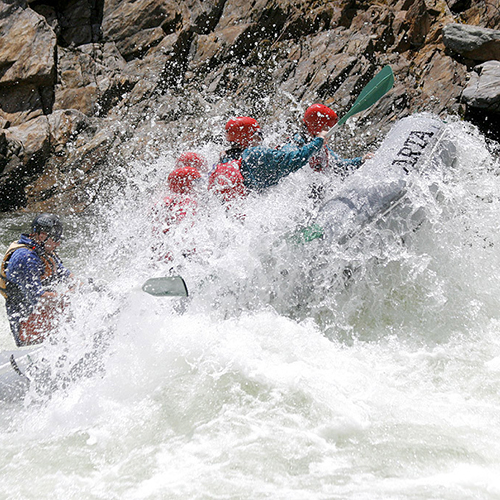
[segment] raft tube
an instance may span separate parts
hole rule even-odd
[[[324,241],[330,244],[344,245],[362,232],[368,226],[382,219],[388,224],[393,223],[397,231],[412,231],[422,222],[424,215],[423,210],[415,210],[407,196],[414,173],[425,175],[434,170],[452,168],[456,160],[456,146],[447,124],[432,115],[418,114],[399,120],[386,137],[372,159],[366,161],[358,170],[348,177],[334,197],[322,205],[314,222],[314,226]],[[397,208],[397,218],[395,212]]]
[[[33,363],[33,359],[40,350],[40,347],[20,349],[9,351],[2,351],[0,354],[0,401],[6,402],[18,400],[26,394],[30,385],[30,380],[28,376],[29,370]]]

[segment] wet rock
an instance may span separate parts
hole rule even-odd
[[[24,190],[27,184],[35,179],[41,172],[50,152],[49,127],[46,117],[41,116],[22,125],[7,129],[3,134],[3,147],[4,167],[0,177],[0,207],[4,210],[10,210],[22,207],[26,204],[26,198]]]
[[[53,97],[53,87],[56,77],[56,36],[43,17],[28,8],[22,8],[15,4],[8,4],[0,2],[0,30],[2,38],[2,46],[0,52],[0,118],[11,124],[16,125],[37,117],[50,110]]]
[[[138,78],[131,81],[123,75],[122,71],[126,63],[112,42],[99,46],[94,44],[84,45],[74,49],[61,49],[58,57],[59,79],[55,89],[55,96],[54,109],[76,109],[89,116],[96,114],[106,114],[115,95],[121,91],[116,89],[129,88],[134,85]]]
[[[88,135],[82,134],[74,139],[74,149],[64,157],[52,157],[41,175],[25,187],[26,203],[35,211],[58,211],[64,213],[79,212],[85,210],[92,202],[100,191],[105,188],[109,162],[108,156],[119,129],[119,124],[115,123],[100,129],[94,128]],[[82,116],[76,115],[77,120]]]
[[[192,71],[199,72],[203,70],[207,71],[225,58],[235,56],[234,47],[236,43],[245,33],[249,26],[248,24],[234,26],[228,26],[223,29],[208,35],[200,35],[195,37],[190,51],[190,60],[188,69]]]
[[[479,61],[500,60],[500,30],[489,29],[478,26],[465,25],[461,24],[449,24],[443,28],[443,42],[448,49],[469,59]]]
[[[25,190],[29,184],[43,178],[47,170],[46,166],[52,155],[57,157],[63,155],[69,142],[75,139],[78,134],[90,125],[89,119],[81,113],[75,110],[62,110],[47,116],[40,116],[21,125],[10,128],[2,132],[0,144],[0,165],[2,166],[0,180],[1,207],[8,210],[21,207],[28,202]]]
[[[500,113],[500,61],[488,61],[476,67],[471,75],[469,83],[467,87],[463,92],[462,96],[465,103],[469,106],[496,113]]]
[[[87,128],[91,125],[91,122],[87,116],[77,110],[70,109],[56,111],[47,117],[49,128],[49,135],[51,151],[56,155],[64,153],[66,145],[75,139],[79,133]]]
[[[16,142],[22,145],[22,152],[20,156],[24,163],[30,170],[34,169],[38,170],[43,168],[43,163],[48,157],[50,150],[50,133],[48,121],[44,115],[15,127],[11,127],[5,131],[6,138],[10,142]]]
[[[159,44],[165,36],[163,29],[159,27],[143,30],[127,38],[118,44],[118,48],[124,59],[128,61],[133,59],[142,57],[150,48]]]
[[[444,117],[476,109],[495,114],[495,96],[485,96],[481,79],[493,80],[496,74],[491,67],[479,67],[467,86],[470,69],[480,56],[495,59],[500,12],[492,3],[479,0],[400,0],[395,3],[343,0],[183,0],[67,0],[0,0],[0,25],[3,43],[0,47],[0,192],[5,194],[0,210],[13,210],[20,207],[82,210],[106,192],[103,186],[112,182],[114,169],[134,161],[152,161],[166,150],[173,151],[181,144],[197,147],[209,141],[223,146],[223,122],[235,113],[255,115],[266,126],[287,123],[290,129],[277,131],[285,138],[299,123],[306,106],[318,101],[334,107],[341,116],[348,110],[363,87],[386,63],[392,66],[396,79],[394,88],[369,110],[354,117],[336,135],[336,143],[346,156],[360,154],[399,118],[416,111],[430,111]],[[462,47],[469,28],[476,34]]]
[[[104,38],[108,41],[112,41],[116,43],[123,56],[131,55],[128,51],[129,44],[127,40],[131,37],[137,36],[141,31],[159,28],[166,34],[173,33],[181,24],[182,17],[181,10],[178,3],[162,0],[138,0],[133,2],[125,1],[113,0],[105,3],[102,28]]]

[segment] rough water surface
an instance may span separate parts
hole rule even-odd
[[[84,286],[72,299],[71,312],[46,347],[45,355],[52,365],[55,389],[48,394],[31,390],[22,401],[0,403],[0,497],[10,499],[208,499],[486,499],[500,497],[500,231],[500,181],[498,161],[476,130],[460,123],[453,124],[459,147],[457,165],[431,179],[416,178],[410,195],[415,206],[425,208],[426,220],[415,232],[402,238],[381,226],[366,229],[357,244],[324,250],[318,240],[302,246],[291,245],[287,235],[311,219],[318,207],[308,195],[311,183],[327,182],[332,194],[341,184],[304,168],[264,195],[250,197],[228,212],[200,190],[200,211],[195,220],[188,220],[159,241],[153,234],[151,207],[163,194],[164,182],[176,159],[168,152],[154,164],[135,163],[122,173],[122,183],[111,183],[106,198],[94,213],[66,218],[67,236],[59,252],[65,262],[84,282],[90,276],[104,285],[99,292]],[[156,298],[143,293],[139,287],[147,278],[172,272],[183,275],[190,291],[189,299]],[[109,344],[97,368],[71,382],[65,377],[89,349],[97,332],[104,332]],[[3,216],[0,233],[2,249],[32,220],[28,215]],[[14,348],[2,308],[0,348]],[[214,163],[219,149],[208,143],[202,152]],[[342,271],[348,266],[354,271],[348,280]],[[171,261],[158,260],[169,252]]]

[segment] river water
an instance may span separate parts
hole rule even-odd
[[[54,378],[64,374],[89,350],[96,332],[105,332],[110,342],[97,372],[60,385],[50,395],[31,390],[22,401],[0,403],[0,498],[11,499],[480,499],[500,498],[500,181],[498,159],[475,129],[459,123],[455,125],[459,162],[433,182],[439,182],[439,196],[425,196],[421,186],[412,193],[427,215],[418,230],[403,238],[380,227],[364,232],[361,245],[325,249],[318,240],[298,247],[287,236],[317,210],[309,187],[320,175],[304,168],[265,194],[249,198],[228,212],[201,192],[197,220],[185,222],[160,239],[152,235],[151,206],[160,197],[177,151],[168,151],[156,163],[129,165],[92,214],[65,216],[66,238],[59,252],[64,261],[83,282],[92,277],[101,285],[100,291],[84,286],[72,296],[70,313],[46,347],[45,357],[53,360]],[[151,297],[139,289],[146,278],[181,273],[191,293],[188,299]],[[1,217],[1,250],[29,225],[32,214]],[[0,348],[13,349],[3,306],[0,319]],[[209,143],[201,151],[213,163],[217,159],[217,148]],[[354,271],[350,280],[341,272],[347,266]],[[329,179],[333,192],[340,182]]]

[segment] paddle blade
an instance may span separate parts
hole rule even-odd
[[[367,109],[374,104],[391,89],[394,83],[394,77],[392,69],[389,65],[387,65],[368,82],[359,95],[354,104],[347,114],[340,119],[337,125],[343,124],[347,119],[355,114]]]
[[[171,296],[186,297],[188,296],[188,292],[186,284],[182,277],[178,276],[174,276],[172,277],[161,277],[148,279],[142,286],[142,290],[147,293],[154,296],[164,297]]]

